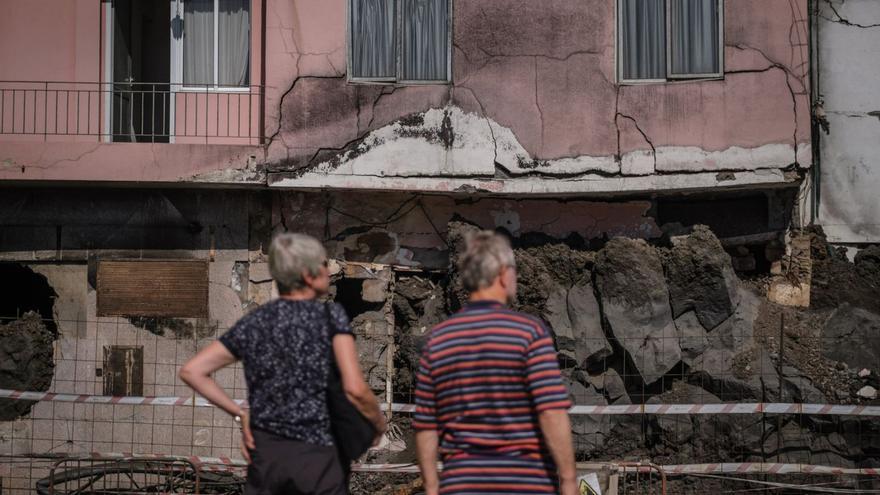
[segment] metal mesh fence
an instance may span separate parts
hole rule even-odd
[[[694,338],[678,334],[641,343],[643,351],[624,360],[595,360],[588,369],[575,365],[570,352],[561,347],[560,358],[575,406],[597,406],[572,415],[578,461],[609,461],[619,465],[617,493],[661,493],[661,474],[668,476],[666,493],[696,493],[786,489],[771,483],[810,485],[817,489],[875,490],[874,472],[855,472],[880,466],[880,430],[871,401],[858,395],[858,388],[872,379],[816,355],[807,369],[791,357],[823,347],[822,336],[805,336],[788,342],[757,336],[751,341],[731,333],[722,351],[706,351],[685,365],[681,352]],[[195,457],[196,472],[244,472],[217,459],[238,459],[239,432],[227,415],[220,410],[195,404],[191,390],[176,377],[181,365],[228,329],[195,319],[158,320],[115,317],[93,317],[76,320],[44,320],[59,329],[52,346],[54,365],[49,393],[75,395],[71,402],[49,399],[34,402],[16,417],[0,422],[0,476],[4,493],[35,493],[53,471],[82,470],[84,465],[61,470],[68,458],[86,456],[97,466],[103,455],[122,454],[133,460],[148,455]],[[392,414],[392,435],[373,458],[392,458],[399,462],[413,462],[407,405],[412,403],[410,356],[423,332],[396,324],[390,301],[363,307],[353,319],[363,368],[373,390]],[[419,490],[415,474],[356,473],[351,482],[356,493],[377,493],[391,486],[411,494]],[[730,472],[707,467],[700,472],[675,473],[665,467],[695,464],[714,464],[832,466],[850,471],[818,474],[777,472],[749,467]],[[128,404],[118,397],[103,403],[91,403],[86,397],[114,395],[120,389],[142,397],[174,397],[191,399],[187,405]],[[246,385],[240,364],[217,372],[215,379],[235,399],[246,400]],[[667,348],[679,348],[680,362],[650,382],[644,370]],[[647,461],[665,468],[634,470],[622,463]],[[7,414],[12,399],[0,399],[0,410]],[[611,341],[614,346],[637,349],[629,342]],[[174,489],[194,490],[195,485],[182,482]],[[17,316],[3,319],[2,323],[23,320]],[[829,405],[846,405],[848,409],[832,409]],[[233,479],[220,478],[218,483],[234,483]],[[707,412],[698,406],[717,406]],[[822,403],[823,407],[797,406]]]

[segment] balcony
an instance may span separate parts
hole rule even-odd
[[[0,141],[177,143],[186,144],[264,145],[263,86],[253,86],[230,88],[202,87],[184,87],[178,84],[133,82],[126,83],[33,81],[0,81]]]

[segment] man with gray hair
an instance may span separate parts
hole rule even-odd
[[[432,329],[421,359],[418,373],[414,422],[420,467],[427,495],[493,493],[518,494],[559,493],[570,495],[577,493],[576,474],[568,409],[572,405],[562,380],[550,331],[538,319],[506,308],[516,295],[516,275],[514,254],[507,239],[490,231],[480,231],[466,238],[466,249],[457,262],[462,287],[470,293],[468,303],[462,310]],[[437,461],[442,455],[443,473],[438,474]]]

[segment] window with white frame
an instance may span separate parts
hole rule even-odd
[[[443,83],[450,81],[451,29],[451,0],[348,0],[348,40],[349,44],[348,57],[349,79],[356,82]]]
[[[244,87],[249,86],[250,58],[250,0],[183,0],[183,40],[182,45],[183,85],[189,87],[227,88]]]
[[[618,0],[618,44],[619,76],[622,81],[663,81],[670,79],[703,78],[722,77],[723,70],[723,0]]]

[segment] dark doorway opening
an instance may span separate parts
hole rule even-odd
[[[170,89],[170,13],[171,2],[159,0],[114,0],[113,5],[113,84],[112,127],[113,141],[126,142],[168,142],[170,133],[169,125],[172,96]]]
[[[54,318],[54,305],[57,294],[48,282],[46,277],[18,263],[0,263],[0,324],[16,320],[26,313],[32,311],[38,313],[48,329],[57,337],[57,328]]]

